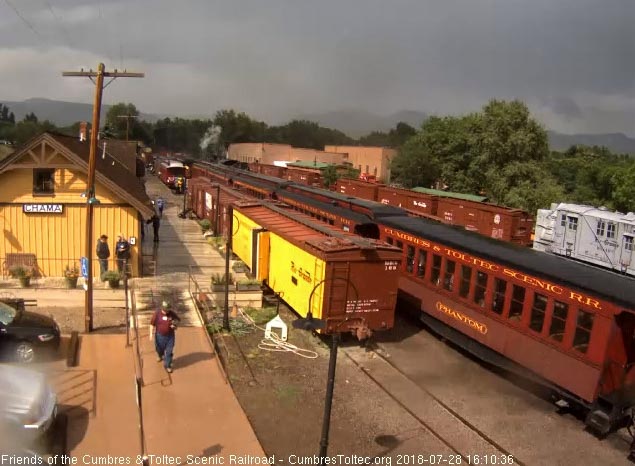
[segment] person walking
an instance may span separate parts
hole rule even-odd
[[[177,314],[172,311],[169,302],[163,301],[159,310],[154,313],[151,319],[151,324],[153,327],[155,342],[155,347],[157,354],[157,362],[163,361],[164,367],[168,373],[172,373],[172,368],[173,352],[175,344],[175,331],[177,327],[177,323],[180,319]]]
[[[162,218],[163,211],[165,206],[165,201],[161,198],[163,197],[159,197],[156,202],[159,212],[159,217]]]
[[[100,277],[101,279],[108,270],[108,260],[110,256],[110,251],[109,246],[107,242],[109,236],[102,234],[98,240],[96,247],[96,254],[99,260],[100,268]]]
[[[120,274],[124,274],[124,268],[126,263],[130,258],[130,244],[121,233],[117,240],[116,247],[117,266]]]
[[[159,242],[159,237],[160,219],[156,214],[152,219],[154,242]]]

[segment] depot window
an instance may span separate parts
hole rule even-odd
[[[625,234],[624,239],[624,250],[629,251],[633,251],[633,245],[634,241],[632,236],[626,236]]]
[[[568,313],[568,305],[558,301],[554,301],[554,309],[551,323],[549,331],[549,337],[555,341],[562,342],[564,335]]]
[[[33,195],[47,195],[54,194],[54,177],[55,169],[33,169]]]
[[[417,276],[420,277],[424,277],[426,268],[427,258],[427,251],[421,250],[419,250],[418,262],[417,267]]]
[[[438,286],[439,284],[439,280],[440,276],[442,259],[440,255],[433,254],[432,272],[431,275],[430,281],[434,284]]]
[[[472,269],[469,266],[463,265],[461,267],[461,280],[459,292],[459,295],[464,298],[467,298],[469,294],[471,278],[471,273]]]
[[[608,223],[607,226],[607,233],[606,237],[610,239],[614,239],[616,235],[616,224],[614,223]]]
[[[561,215],[561,220],[560,225],[564,227],[565,225],[566,227],[566,215],[564,214]]]
[[[478,304],[479,306],[484,307],[485,305],[485,297],[487,286],[488,280],[488,276],[485,272],[477,272],[475,291],[474,296],[474,302]]]
[[[449,291],[453,291],[454,279],[454,275],[456,264],[454,261],[447,260],[446,263],[444,278],[443,288]]]
[[[496,277],[494,287],[494,298],[492,304],[492,311],[500,315],[502,315],[504,308],[505,298],[507,286],[507,281],[497,278]]]
[[[541,333],[544,324],[545,316],[547,305],[547,297],[537,293],[534,293],[534,299],[531,311],[531,315],[529,327],[536,332]]]
[[[509,315],[509,319],[517,321],[520,321],[524,305],[525,293],[526,291],[524,287],[513,285],[512,298],[511,302]]]
[[[587,353],[594,319],[594,315],[589,312],[579,310],[577,318],[576,327],[573,343],[573,349],[582,353]]]

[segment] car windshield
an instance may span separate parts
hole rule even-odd
[[[0,324],[7,325],[11,323],[15,317],[17,313],[16,309],[15,309],[7,304],[0,302]]]

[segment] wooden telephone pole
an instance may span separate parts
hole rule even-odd
[[[128,115],[120,115],[116,117],[119,118],[126,118],[126,141],[130,140],[129,139],[129,133],[130,119],[133,118],[137,118],[137,115],[132,115],[126,114]]]
[[[104,77],[112,78],[106,85],[119,77],[144,77],[144,73],[136,73],[116,71],[106,72],[104,64],[100,63],[96,72],[92,70],[86,71],[82,70],[78,72],[62,72],[63,77],[89,77],[96,85],[92,118],[92,128],[91,132],[86,194],[87,202],[86,235],[85,241],[86,245],[85,254],[88,266],[87,275],[87,286],[85,298],[85,331],[90,333],[93,329],[93,275],[92,271],[93,243],[93,227],[94,205],[100,202],[95,197],[95,179],[97,146],[102,98],[104,86]]]

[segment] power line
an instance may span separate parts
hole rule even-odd
[[[40,40],[44,39],[41,35],[34,27],[19,11],[9,0],[5,0],[5,2],[15,13],[26,25],[33,33],[37,35]]]
[[[60,29],[61,29],[66,41],[69,48],[72,48],[72,42],[70,39],[70,35],[69,35],[67,30],[64,26],[61,20],[57,15],[48,0],[43,0],[52,15],[59,25]]]

